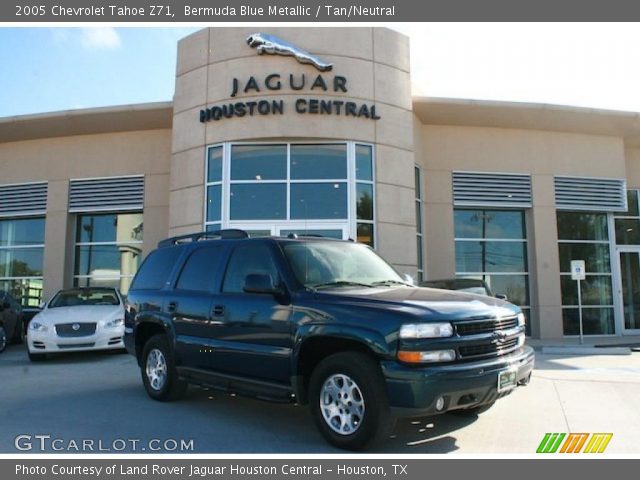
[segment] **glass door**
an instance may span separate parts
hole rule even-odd
[[[292,233],[302,236],[306,235],[340,239],[348,239],[348,233],[349,231],[347,222],[297,222],[289,221],[279,223],[259,222],[231,223],[229,228],[237,228],[247,231],[251,237],[272,235],[279,236],[286,236]]]
[[[623,317],[623,333],[630,334],[636,334],[640,333],[640,248],[619,249],[620,289],[621,312]]]

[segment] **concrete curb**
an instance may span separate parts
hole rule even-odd
[[[562,345],[557,346],[542,346],[541,353],[547,354],[570,355],[631,355],[631,349],[627,347],[605,347],[583,346],[578,346],[572,345],[568,346]]]

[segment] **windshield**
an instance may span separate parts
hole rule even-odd
[[[48,308],[79,306],[114,305],[119,305],[120,302],[115,290],[101,289],[80,289],[74,290],[61,291],[54,297],[48,306]]]
[[[363,244],[341,242],[297,242],[284,244],[284,252],[298,281],[308,288],[322,288],[346,286],[362,286],[367,287],[383,285],[407,284],[397,272],[371,249]]]

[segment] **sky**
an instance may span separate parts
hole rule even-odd
[[[420,96],[543,103],[640,112],[640,24],[488,23],[425,23],[421,24],[389,24],[411,38],[412,94]],[[174,87],[176,44],[179,39],[201,28],[118,27],[76,27],[0,28],[0,117],[73,109],[172,100]]]

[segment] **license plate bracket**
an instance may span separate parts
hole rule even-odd
[[[517,369],[509,369],[498,374],[497,389],[498,393],[510,390],[517,386]]]

